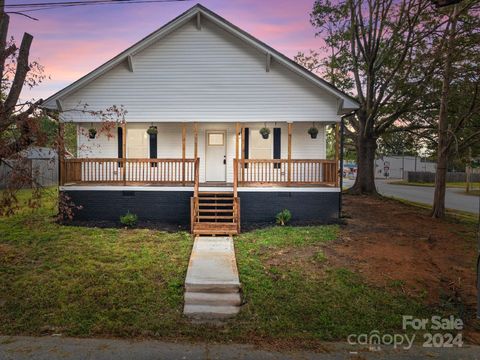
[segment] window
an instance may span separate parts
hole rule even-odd
[[[208,145],[211,146],[224,146],[224,133],[209,133],[208,136]]]
[[[250,159],[272,159],[273,153],[273,137],[271,133],[267,140],[263,138],[259,131],[259,128],[254,128],[250,133],[249,139],[249,143]]]

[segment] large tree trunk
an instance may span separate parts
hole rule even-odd
[[[448,105],[450,86],[452,71],[452,55],[456,33],[456,28],[458,12],[458,7],[455,5],[451,19],[450,28],[448,32],[448,38],[446,51],[444,56],[443,67],[442,89],[440,103],[438,130],[437,168],[436,170],[434,198],[432,210],[432,217],[437,218],[445,217],[445,205],[446,179],[450,136],[448,132]]]
[[[356,146],[357,152],[357,162],[358,170],[354,185],[349,191],[350,193],[357,194],[377,194],[375,183],[375,157],[377,146],[376,139],[377,138],[370,134],[364,134],[363,131],[359,131],[357,138],[357,142]]]
[[[435,180],[435,184],[434,201],[432,211],[432,217],[439,218],[445,216],[445,202],[446,184],[447,166],[448,158],[446,152],[439,152],[437,160],[437,166]],[[439,143],[439,151],[440,149],[440,141]]]

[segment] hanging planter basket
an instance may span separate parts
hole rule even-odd
[[[261,131],[259,131],[263,139],[267,139],[269,138],[270,130],[269,128],[265,127],[264,127],[259,130]]]
[[[156,126],[150,126],[147,130],[147,134],[151,135],[155,135],[158,134],[158,131]]]
[[[308,133],[311,137],[312,139],[316,139],[319,131],[317,127],[312,126],[312,127],[308,129]]]
[[[88,134],[90,139],[95,139],[97,132],[98,131],[94,128],[89,128],[88,130]]]

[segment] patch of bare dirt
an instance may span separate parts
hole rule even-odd
[[[347,224],[343,226],[339,240],[327,245],[324,249],[330,262],[334,265],[347,267],[361,273],[368,282],[377,286],[398,284],[406,294],[416,296],[426,294],[425,300],[429,304],[438,304],[443,296],[459,296],[463,304],[470,308],[476,305],[476,275],[475,270],[476,252],[475,231],[473,227],[464,224],[430,218],[427,211],[392,200],[372,197],[345,195],[344,200],[344,210],[347,216]]]

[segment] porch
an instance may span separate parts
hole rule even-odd
[[[219,123],[215,124],[180,123],[174,124],[158,124],[158,135],[145,137],[148,124],[122,124],[117,133],[118,156],[110,157],[116,151],[94,150],[89,153],[84,150],[79,151],[79,158],[62,158],[60,165],[60,184],[65,191],[85,188],[100,191],[111,188],[129,190],[147,189],[177,192],[191,192],[190,211],[190,229],[197,234],[235,234],[240,232],[240,191],[247,197],[251,191],[262,189],[270,194],[262,194],[264,201],[271,201],[271,193],[278,194],[284,190],[299,191],[305,190],[305,194],[322,189],[336,191],[339,187],[339,141],[338,124],[335,128],[336,149],[334,159],[326,159],[325,125],[320,123],[320,138],[314,139],[307,134],[307,128],[312,123],[299,125],[295,133],[296,123],[275,124],[269,140],[261,138],[257,129],[264,124]],[[100,139],[86,139],[80,135],[80,145],[87,141],[93,148],[112,149],[112,144]],[[158,153],[171,156],[165,158],[157,157]],[[318,158],[304,158],[311,154]],[[98,154],[108,156],[93,157]],[[288,145],[282,147],[282,142]],[[181,154],[177,157],[170,155]]]
[[[338,122],[335,126],[335,154],[333,159],[326,159],[326,132],[324,123],[315,124],[319,129],[318,137],[314,139],[307,134],[307,130],[311,123],[175,123],[157,123],[155,127],[159,134],[147,134],[148,123],[130,123],[119,126],[116,133],[105,135],[100,134],[94,139],[88,139],[86,125],[78,124],[78,153],[76,158],[62,158],[60,166],[60,186],[79,185],[170,186],[220,186],[233,188],[237,186],[300,186],[333,187],[338,186],[339,145]],[[258,129],[264,126],[274,129],[267,140],[259,135]]]

